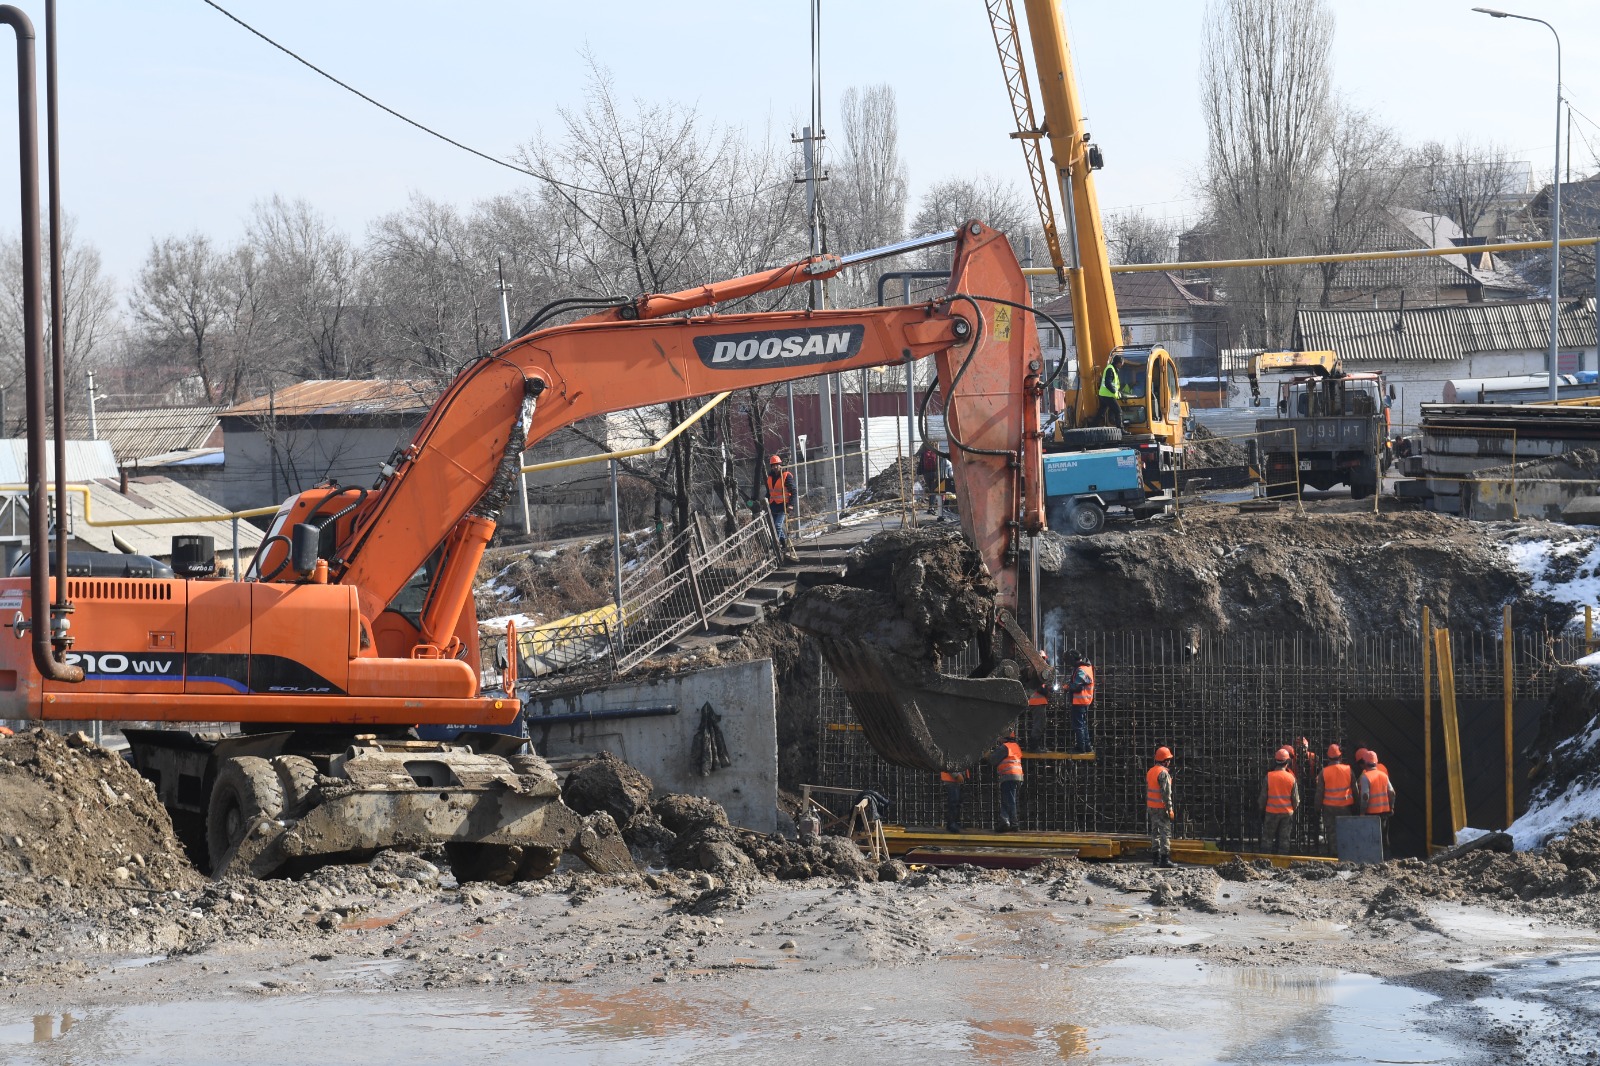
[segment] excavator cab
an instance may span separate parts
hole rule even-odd
[[[1124,359],[1120,373],[1125,398],[1121,406],[1124,431],[1135,436],[1156,438],[1175,446],[1183,442],[1183,427],[1188,417],[1188,405],[1182,398],[1176,362],[1166,349],[1157,345],[1136,347],[1123,346],[1114,351]]]

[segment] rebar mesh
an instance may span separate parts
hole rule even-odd
[[[1026,831],[1144,832],[1144,773],[1158,744],[1173,748],[1178,833],[1247,848],[1259,839],[1258,789],[1276,748],[1305,737],[1319,757],[1331,742],[1343,745],[1347,760],[1358,744],[1381,748],[1373,727],[1389,738],[1388,722],[1420,747],[1422,680],[1421,644],[1416,635],[1369,635],[1350,644],[1266,634],[1220,637],[1160,632],[1084,631],[1063,633],[1052,643],[1052,661],[1065,664],[1067,650],[1084,651],[1096,666],[1097,695],[1089,721],[1096,759],[1027,758],[1019,827]],[[823,663],[820,680],[818,783],[853,788],[874,787],[895,801],[889,817],[900,825],[934,827],[944,822],[944,793],[936,775],[890,766],[871,750],[855,723],[838,682]],[[1501,634],[1453,633],[1456,688],[1458,702],[1502,700]],[[1513,636],[1516,700],[1545,700],[1553,685],[1552,663],[1580,656],[1582,637]],[[963,795],[963,821],[975,829],[995,825],[999,794],[992,769],[985,763]],[[1059,754],[1069,746],[1069,710],[1064,692],[1045,711],[1043,749]],[[1303,817],[1296,825],[1296,841],[1306,854],[1316,849],[1317,820]],[[1026,713],[1017,730],[1026,743],[1033,724]],[[1435,759],[1443,760],[1441,741],[1435,734]],[[1303,781],[1308,809],[1316,797]]]

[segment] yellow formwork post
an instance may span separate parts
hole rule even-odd
[[[1460,829],[1465,828],[1467,821],[1453,669],[1453,658],[1449,631],[1445,627],[1435,631],[1435,648],[1440,687],[1442,734],[1444,743],[1451,817],[1451,841]]]
[[[1513,761],[1514,652],[1512,630],[1512,607],[1508,604],[1503,607],[1503,669],[1505,822],[1508,829],[1515,820]]]
[[[1432,700],[1432,627],[1429,607],[1422,607],[1421,629],[1423,714],[1425,832],[1426,836],[1425,854],[1431,854],[1435,841],[1433,829],[1433,746],[1431,706]]]

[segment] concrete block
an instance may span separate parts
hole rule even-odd
[[[1394,495],[1403,498],[1425,498],[1433,494],[1426,482],[1422,480],[1401,480],[1394,483]]]
[[[651,778],[657,794],[680,793],[703,796],[722,805],[732,823],[769,834],[778,830],[776,703],[775,679],[771,660],[758,660],[657,678],[620,681],[592,691],[526,697],[522,716],[540,753],[552,757],[610,751]],[[708,702],[719,716],[733,765],[701,778],[691,764],[694,738],[700,722],[700,708]],[[673,708],[676,714],[541,723],[541,717],[646,709]]]
[[[1337,843],[1338,857],[1341,862],[1364,863],[1383,862],[1381,828],[1378,816],[1352,816],[1339,819],[1337,827]]]
[[[1590,495],[1582,495],[1569,500],[1561,510],[1561,518],[1569,524],[1600,525],[1600,496]]]

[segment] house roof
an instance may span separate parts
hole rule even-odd
[[[118,478],[118,462],[109,441],[68,440],[66,444],[67,476],[69,482],[80,482],[99,477]],[[28,477],[27,461],[28,443],[25,438],[0,439],[0,484],[9,485],[26,484]],[[47,439],[45,466],[49,479],[54,480],[54,442]]]
[[[112,477],[88,482],[92,518],[100,522],[226,514],[226,507],[177,482],[160,476],[130,477],[127,496],[119,492],[120,482]],[[163,557],[171,554],[171,537],[181,535],[213,536],[219,555],[231,550],[234,525],[230,520],[107,527],[88,524],[80,512],[81,496],[71,495],[73,537],[101,551],[120,551]],[[247,521],[236,523],[241,551],[247,555],[254,552],[265,534]]]
[[[146,457],[178,450],[221,446],[221,431],[218,416],[223,408],[210,406],[170,406],[165,407],[119,410],[100,410],[96,411],[95,430],[98,439],[110,442],[118,461],[128,465]],[[89,440],[89,419],[86,411],[69,413],[66,422],[68,436]]]
[[[1294,347],[1303,350],[1334,350],[1346,363],[1429,361],[1452,361],[1472,352],[1538,351],[1547,347],[1549,334],[1549,303],[1541,300],[1519,300],[1435,307],[1379,310],[1373,309],[1302,309],[1295,314]],[[1560,321],[1560,346],[1567,349],[1595,345],[1595,302],[1592,297],[1563,303]]]
[[[434,382],[405,380],[379,379],[375,380],[314,380],[299,382],[276,391],[235,405],[221,412],[223,417],[294,416],[350,416],[422,412],[428,410],[440,389]]]
[[[1119,312],[1125,314],[1185,312],[1201,308],[1221,307],[1219,303],[1201,297],[1171,272],[1152,271],[1113,274],[1113,288]],[[1060,319],[1071,315],[1070,294],[1062,294],[1039,305],[1039,309]]]

